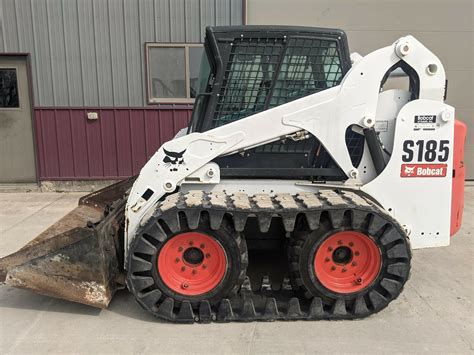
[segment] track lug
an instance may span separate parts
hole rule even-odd
[[[377,231],[378,233],[382,227],[386,224],[387,224],[387,221],[375,214],[371,216],[373,217],[372,218],[369,227],[368,231],[370,235],[376,235]]]
[[[400,239],[400,234],[396,231],[397,230],[393,227],[388,230],[385,231],[385,232],[380,239],[381,243],[384,245],[386,245]]]
[[[223,215],[224,217],[224,212],[217,212],[217,211],[213,213],[208,214],[210,215],[210,226],[212,230],[217,230],[221,227],[222,223]]]
[[[162,318],[168,320],[174,320],[173,307],[174,309],[174,300],[168,296],[158,308],[157,314]]]
[[[374,290],[369,293],[369,298],[371,302],[375,309],[379,309],[382,305],[386,304],[386,298],[376,291]]]
[[[214,318],[211,309],[210,303],[207,301],[203,301],[200,303],[199,310],[199,314],[200,322],[205,323],[210,323],[213,319]]]
[[[335,303],[332,308],[331,314],[337,316],[343,316],[347,315],[346,305],[345,304],[345,300],[341,298],[339,298]]]
[[[323,306],[321,298],[315,296],[312,300],[309,311],[309,319],[320,319],[324,316]]]
[[[250,277],[246,276],[241,286],[241,290],[244,291],[252,292],[250,279],[248,278]]]
[[[153,285],[154,285],[154,281],[152,277],[146,276],[138,276],[132,275],[131,278],[132,279],[136,290],[140,292],[140,291],[145,289]]]
[[[235,230],[238,232],[243,232],[243,231],[245,228],[246,223],[247,219],[247,213],[234,212],[233,216],[234,226]]]
[[[380,285],[394,297],[401,288],[400,284],[398,281],[386,278],[385,278],[381,281]]]
[[[294,297],[292,298],[291,298],[288,304],[287,317],[289,319],[297,319],[301,318],[302,314],[300,307],[299,299],[295,297]]]
[[[177,211],[173,209],[167,211],[162,215],[160,219],[162,219],[166,224],[171,231],[171,232],[176,233],[180,231],[181,227],[179,221],[179,217]]]
[[[366,221],[367,217],[367,213],[366,211],[354,210],[352,212],[352,226],[355,230],[359,230],[364,228]]]
[[[134,251],[135,252],[141,253],[149,255],[153,255],[155,254],[157,250],[156,247],[147,240],[146,241],[145,237],[141,236],[141,239]]]
[[[391,258],[408,258],[407,250],[404,244],[397,244],[387,251],[387,255]]]
[[[295,227],[296,218],[296,214],[292,213],[293,214],[281,214],[282,219],[284,227],[286,232],[293,232]]]
[[[178,322],[189,323],[193,323],[194,321],[194,313],[192,309],[191,303],[188,301],[183,301],[180,308],[179,312],[176,318]]]
[[[138,296],[141,302],[150,308],[154,307],[161,297],[162,296],[162,292],[160,290],[156,289],[146,293],[138,293]]]
[[[265,308],[263,316],[263,319],[268,321],[272,321],[276,320],[279,316],[279,313],[277,304],[275,298],[268,298],[266,301]]]
[[[321,211],[309,211],[305,213],[305,214],[308,225],[311,230],[315,230],[319,228],[320,223]]]
[[[387,270],[390,274],[404,278],[406,278],[407,277],[409,272],[409,268],[407,264],[400,262],[399,262],[392,264],[388,265]]]
[[[257,215],[259,227],[260,232],[264,233],[268,232],[268,231],[270,227],[272,218],[272,214],[271,213],[267,213],[263,212]]]
[[[334,227],[332,228],[337,228],[341,227],[344,216],[345,211],[343,210],[338,210],[329,210],[329,214],[332,226]]]
[[[197,229],[199,225],[200,215],[200,210],[194,209],[186,209],[185,212],[187,223],[189,228],[193,230]]]
[[[248,298],[244,298],[243,303],[242,312],[240,315],[239,320],[244,321],[251,321],[255,320],[256,316],[256,313],[254,305],[252,299]]]
[[[145,229],[144,233],[151,236],[151,237],[159,242],[161,242],[165,241],[167,237],[165,232],[163,230],[160,225],[155,222],[153,223],[152,223]]]
[[[149,262],[138,257],[134,255],[132,257],[135,267],[133,271],[135,272],[139,272],[151,270],[152,266],[153,265]]]
[[[235,319],[231,304],[229,299],[223,299],[220,303],[217,315],[217,320],[221,322],[229,322]]]
[[[286,291],[291,291],[292,289],[291,282],[290,284],[290,279],[287,277],[286,276],[283,280],[281,287],[281,290]]]
[[[261,291],[271,291],[272,289],[272,287],[270,279],[268,275],[265,275],[262,279],[260,290]]]
[[[355,302],[355,308],[354,313],[359,316],[363,316],[369,314],[370,312],[367,307],[367,305],[365,299],[362,297],[358,297]]]

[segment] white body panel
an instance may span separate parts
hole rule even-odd
[[[192,133],[165,143],[144,166],[130,193],[127,205],[127,222],[126,235],[128,244],[140,225],[144,223],[159,200],[167,193],[172,193],[182,184],[200,184],[202,190],[238,188],[239,183],[220,180],[218,165],[206,165],[218,156],[230,154],[277,140],[284,136],[303,130],[307,131],[319,140],[348,177],[342,186],[346,188],[360,189],[369,194],[387,210],[392,211],[399,222],[408,226],[413,232],[412,247],[421,247],[445,245],[449,242],[449,226],[451,179],[450,173],[444,177],[404,178],[400,177],[402,146],[404,139],[448,139],[450,153],[452,149],[454,111],[443,103],[445,80],[444,68],[437,57],[411,36],[407,36],[388,46],[359,59],[345,77],[340,85],[211,130],[203,133]],[[345,133],[348,126],[372,127],[377,121],[389,121],[391,131],[381,135],[386,147],[393,147],[390,161],[384,171],[378,176],[367,153],[358,169],[353,166],[345,143]],[[419,76],[419,99],[406,104],[408,99],[407,92],[399,95],[397,91],[380,93],[380,82],[389,69],[401,60],[405,61]],[[278,181],[269,186],[276,192],[296,192],[300,189],[316,190],[319,186],[297,181]],[[435,115],[440,125],[433,131],[413,131],[413,120],[415,115]],[[258,191],[270,188],[263,180],[240,180],[241,188]],[[451,155],[445,163],[447,172],[452,170]],[[149,189],[154,193],[145,200],[143,195]],[[446,123],[440,119],[447,116],[447,111],[452,114]]]
[[[416,100],[405,105],[399,113],[397,119],[392,156],[387,166],[379,176],[367,184],[361,187],[361,190],[372,196],[402,224],[406,225],[407,229],[410,233],[410,240],[413,248],[444,246],[449,245],[450,235],[450,226],[452,170],[452,154],[449,154],[448,160],[442,163],[447,164],[447,174],[443,177],[401,177],[402,155],[402,143],[407,140],[439,141],[450,140],[450,152],[452,152],[452,139],[454,132],[454,119],[447,122],[441,121],[434,130],[414,130],[414,122],[413,117],[421,112],[425,115],[435,115],[439,117],[444,110],[448,110],[454,118],[454,109],[440,102],[429,100]]]

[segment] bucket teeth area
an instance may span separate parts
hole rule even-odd
[[[117,282],[120,272],[119,260],[116,248],[118,244],[118,231],[124,220],[124,215],[126,199],[122,197],[133,182],[133,178],[110,186],[81,198],[77,207],[18,251],[12,254],[0,259],[0,282],[13,287],[31,290],[38,293],[50,296],[101,308],[107,307],[118,286]],[[154,245],[148,245],[149,249]]]

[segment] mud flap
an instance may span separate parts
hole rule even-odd
[[[122,279],[122,252],[119,237],[120,231],[124,218],[124,207],[127,199],[123,198],[124,191],[134,180],[127,180],[81,198],[79,206],[17,252],[0,259],[0,282],[13,287],[27,289],[45,295],[101,308],[107,307],[116,291],[121,286],[117,283]]]

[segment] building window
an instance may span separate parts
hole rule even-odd
[[[196,96],[198,81],[199,68],[202,55],[204,50],[201,44],[146,44],[147,68],[148,103],[193,103]]]
[[[0,108],[19,108],[19,98],[17,76],[17,72],[15,68],[0,68]]]

